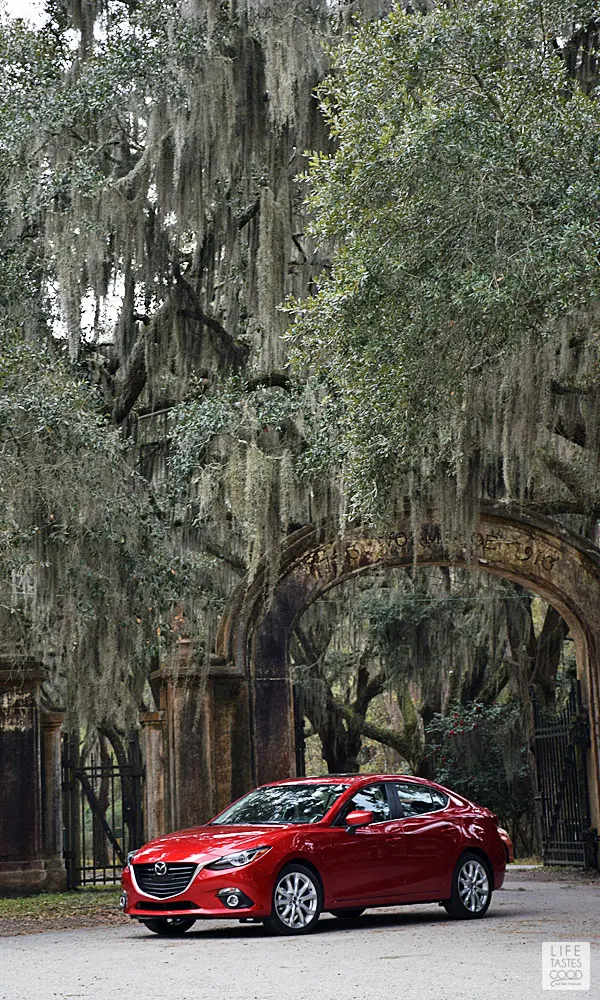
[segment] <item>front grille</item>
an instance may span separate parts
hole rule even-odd
[[[189,885],[197,868],[197,864],[183,863],[168,863],[166,875],[156,875],[153,864],[134,864],[133,868],[137,884],[141,891],[155,897],[162,899],[178,895],[185,891]]]

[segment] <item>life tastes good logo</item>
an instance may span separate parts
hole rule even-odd
[[[542,942],[542,990],[561,991],[590,990],[590,942]]]

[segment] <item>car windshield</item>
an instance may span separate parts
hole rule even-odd
[[[211,822],[215,825],[280,824],[308,824],[318,822],[326,813],[348,786],[344,784],[316,784],[310,783],[269,786],[253,791],[232,805]]]

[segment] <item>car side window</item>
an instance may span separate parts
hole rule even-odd
[[[348,813],[354,810],[368,810],[373,812],[374,816],[374,822],[382,822],[391,819],[391,811],[387,796],[386,790],[382,784],[374,784],[362,788],[351,798],[344,808],[341,819],[344,820]]]
[[[400,808],[400,814],[402,818],[430,813],[445,808],[448,803],[448,797],[441,792],[428,786],[405,782],[396,782],[394,787]]]
[[[449,797],[444,793],[436,789],[430,788],[430,789],[435,811],[446,808],[449,802]]]

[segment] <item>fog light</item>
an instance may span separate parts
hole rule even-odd
[[[119,903],[119,908],[124,911],[127,905],[127,894],[126,892],[122,892],[120,896]]]
[[[254,903],[243,891],[235,887],[228,887],[220,890],[217,894],[218,897],[224,905],[231,909],[252,907]]]

